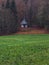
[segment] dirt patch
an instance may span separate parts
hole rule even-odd
[[[15,34],[48,34],[48,31],[43,29],[32,29],[28,31],[20,31]]]

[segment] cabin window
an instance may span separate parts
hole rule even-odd
[[[27,28],[28,26],[29,25],[24,24],[20,26],[23,28]]]
[[[21,25],[22,28],[24,28],[24,25]]]

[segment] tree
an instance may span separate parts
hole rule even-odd
[[[6,8],[10,8],[10,2],[9,1],[11,0],[7,0],[6,4]]]
[[[38,8],[37,18],[39,23],[40,28],[41,27],[45,27],[43,28],[48,29],[49,27],[49,2],[48,4],[49,1],[47,0],[46,0],[42,3],[41,4]]]
[[[17,14],[14,7],[13,6],[12,11],[10,7],[7,7],[7,3],[6,2],[6,7],[1,9],[0,10],[0,35],[3,34],[8,34],[12,33],[17,32],[17,22],[18,24],[17,19]],[[9,3],[9,5],[10,5],[10,4]]]
[[[2,3],[2,7],[4,8],[4,0]]]
[[[29,25],[31,28],[33,21],[32,23],[33,18],[32,20],[33,16],[33,11],[31,6],[28,12],[29,16],[28,15],[29,19]]]
[[[43,15],[44,25],[45,29],[49,29],[49,4],[47,0],[46,3],[44,10],[43,8]]]
[[[23,0],[26,5],[28,1],[29,0]]]
[[[17,7],[15,3],[15,0],[12,0],[10,8],[12,13],[13,13],[13,17],[14,16],[16,20],[14,24],[15,30],[18,26],[18,20],[17,11]]]
[[[30,8],[28,12],[29,16],[29,26],[32,27],[33,19],[33,13],[32,2],[34,1],[30,0],[30,5],[31,3]]]
[[[45,5],[45,1],[41,3],[38,8],[37,18],[38,20],[38,24],[41,28],[42,27],[44,20],[43,21],[45,13],[44,12]]]
[[[12,0],[10,8],[12,11],[12,13],[13,11],[15,15],[17,13],[16,9],[15,0]]]
[[[25,9],[24,16],[26,20],[27,18],[27,13],[28,9],[27,11],[28,5],[27,7],[28,0],[23,0],[23,1],[25,5]]]

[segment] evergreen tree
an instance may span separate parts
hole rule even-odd
[[[26,5],[28,1],[29,0],[23,0]]]
[[[44,0],[43,4],[40,5],[38,9],[37,17],[39,22],[40,27],[42,27],[42,26],[46,29],[48,29],[49,27],[49,5],[48,1],[45,2]]]
[[[6,4],[6,8],[10,8],[10,5],[9,0],[7,0]]]
[[[44,15],[46,14],[43,12],[44,10],[43,10],[45,8],[45,2],[44,3],[42,2],[39,6],[38,8],[38,12],[37,12],[38,25],[41,27],[42,27],[42,24],[43,24],[44,20],[43,19],[44,19]],[[43,4],[42,4],[43,3]]]
[[[17,11],[15,3],[15,0],[12,0],[10,8],[12,13],[13,13],[13,17],[14,16],[16,20],[14,24],[16,25],[14,25],[15,29],[18,27],[18,24],[17,20],[18,22],[17,15]]]
[[[16,15],[16,9],[15,0],[12,0],[10,8],[11,8],[12,12],[14,12]]]
[[[44,25],[45,29],[49,29],[49,3],[47,1],[46,4],[43,10],[43,12],[42,16],[43,16],[42,20],[44,21]]]
[[[2,7],[4,8],[4,0],[2,3]]]
[[[29,26],[31,27],[33,22],[32,21],[33,11],[31,6],[28,13],[29,15],[29,23],[30,21]]]

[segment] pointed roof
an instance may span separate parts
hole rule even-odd
[[[24,18],[21,23],[22,24],[27,24],[27,22],[25,18]]]

